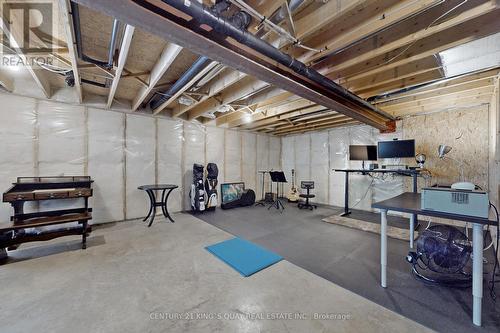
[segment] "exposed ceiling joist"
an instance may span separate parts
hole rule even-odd
[[[355,24],[347,31],[329,40],[323,42],[322,48],[328,50],[320,53],[307,53],[300,58],[306,61],[314,61],[349,46],[357,41],[362,39],[390,26],[422,11],[426,9],[442,2],[441,0],[423,0],[419,1],[411,0],[401,1],[388,8],[383,8],[381,13],[375,12],[373,16],[368,20],[364,20],[357,25]],[[348,17],[353,21],[354,17]]]
[[[212,61],[204,68],[199,72],[188,82],[174,94],[166,101],[159,106],[159,107],[154,110],[154,115],[158,114],[172,103],[180,96],[189,89],[198,81],[201,79],[211,71],[218,63],[214,61]]]
[[[497,76],[500,71],[499,69],[492,69],[481,72],[467,75],[463,75],[453,78],[448,78],[436,81],[400,94],[394,94],[375,100],[373,103],[381,106],[382,107],[389,102],[407,98],[416,99],[420,98],[420,95],[439,94],[452,88],[461,89],[467,89],[470,84],[474,84],[481,81],[481,86],[485,85],[484,80],[491,79]]]
[[[253,94],[267,87],[267,83],[248,76],[240,80],[229,88],[221,92],[221,94],[202,103],[188,112],[188,119],[191,120],[201,116],[206,113],[214,113],[222,105],[226,105],[242,99],[244,96]]]
[[[182,47],[172,43],[168,43],[163,50],[160,57],[153,67],[149,76],[149,83],[147,87],[142,87],[134,98],[132,105],[132,111],[136,111],[153,90],[160,80],[170,67],[179,54],[182,50]]]
[[[351,125],[360,124],[360,122],[355,120],[349,119],[338,119],[334,120],[328,120],[323,123],[319,123],[310,125],[305,125],[297,126],[297,128],[290,129],[270,132],[272,134],[280,136],[303,133],[311,131],[315,131],[343,126]]]
[[[59,0],[59,7],[63,26],[64,26],[67,44],[74,81],[74,86],[76,91],[78,102],[82,104],[83,96],[80,76],[78,68],[78,59],[77,52],[75,48],[75,40],[73,28],[73,24],[70,7],[69,0]]]
[[[355,52],[351,57],[355,59],[348,68],[345,67],[345,62],[337,66],[328,67],[321,70],[322,74],[335,73],[329,78],[339,78],[346,77],[353,80],[389,70],[390,69],[431,56],[445,50],[500,31],[500,22],[497,11],[489,11],[488,13],[476,18],[456,26],[451,27],[441,32],[419,40],[418,43],[406,45],[398,45],[399,47],[377,56],[366,59]],[[344,58],[344,55],[337,59]]]
[[[20,41],[24,40],[23,31],[17,31],[10,29],[10,25],[8,24],[6,19],[2,16],[0,19],[0,29],[4,31],[5,35],[9,38],[11,45],[13,49],[16,53],[25,67],[29,72],[37,85],[45,96],[47,98],[51,98],[51,87],[49,82],[45,76],[41,68],[37,67],[22,51],[20,45]],[[11,15],[18,15],[16,11],[12,11]],[[17,18],[16,21],[22,22],[22,18]]]
[[[208,101],[207,100],[215,96],[227,88],[244,78],[246,74],[238,71],[234,71],[229,69],[227,69],[219,74],[214,80],[210,82],[208,87],[206,89],[207,93],[197,102],[189,106],[179,105],[173,109],[172,116],[177,117],[199,106],[203,103]]]
[[[122,42],[120,49],[117,66],[115,70],[115,75],[113,79],[108,97],[107,106],[108,109],[111,108],[114,98],[116,92],[127,60],[131,44],[135,29],[135,27],[130,25],[126,25]]]

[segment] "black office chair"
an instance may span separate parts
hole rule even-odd
[[[305,203],[300,202],[298,205],[299,210],[300,209],[308,209],[312,210],[317,208],[317,206],[309,202],[309,199],[315,198],[315,194],[310,194],[310,190],[315,188],[314,187],[314,182],[312,181],[301,181],[301,188],[306,190],[306,194],[300,194],[299,197],[304,198],[305,198]]]

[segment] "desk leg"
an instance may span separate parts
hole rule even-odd
[[[381,286],[385,288],[387,287],[387,210],[381,210]]]
[[[410,217],[410,248],[413,249],[414,247],[414,239],[415,221],[416,215],[412,214]]]
[[[477,326],[481,326],[481,310],[482,306],[483,284],[483,225],[474,222],[473,227],[473,286],[472,290],[473,298],[473,323]]]
[[[349,210],[349,172],[345,172],[345,196],[344,213],[343,213],[339,216],[346,216],[350,214],[351,213]]]

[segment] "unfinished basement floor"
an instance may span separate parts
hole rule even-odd
[[[97,228],[89,239],[87,250],[80,250],[80,237],[23,247],[16,252],[12,252],[8,263],[0,268],[0,280],[6,288],[0,289],[0,319],[2,332],[139,332],[389,332],[426,332],[430,330],[389,310],[336,285],[285,260],[248,278],[244,278],[206,251],[204,247],[233,236],[188,214],[175,214],[176,224],[167,223],[159,217],[151,229],[139,221],[124,222]],[[331,319],[313,319],[314,314],[330,315]],[[266,319],[272,317],[291,316],[299,319]],[[224,316],[227,320],[218,320],[215,316]],[[179,320],[170,319],[181,315]]]

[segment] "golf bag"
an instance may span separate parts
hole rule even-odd
[[[207,196],[207,201],[206,210],[215,210],[218,203],[218,194],[217,190],[218,180],[218,166],[214,163],[209,163],[206,169],[207,173],[205,181],[205,189]]]
[[[191,186],[190,196],[191,202],[191,207],[193,211],[198,212],[203,212],[205,209],[205,192],[203,184],[203,174],[204,166],[199,164],[193,164],[193,182]]]

